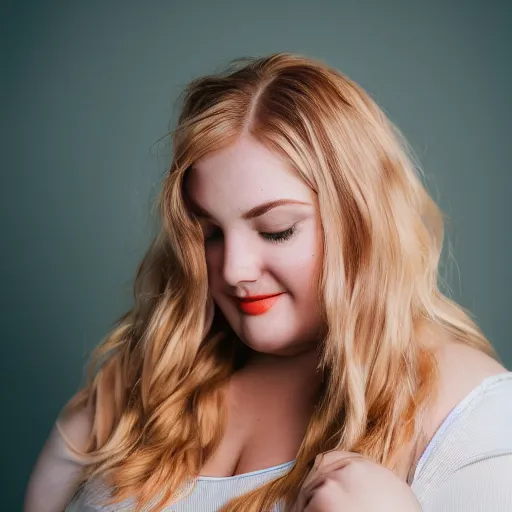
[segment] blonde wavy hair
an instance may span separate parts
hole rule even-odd
[[[316,455],[337,448],[357,452],[395,471],[404,451],[420,440],[422,420],[436,392],[437,375],[432,340],[449,337],[498,358],[495,352],[467,313],[438,289],[438,269],[443,237],[443,216],[419,179],[418,168],[401,134],[364,90],[344,75],[321,62],[294,54],[278,53],[266,57],[235,61],[226,71],[192,81],[186,89],[182,109],[173,137],[173,160],[160,195],[161,229],[140,265],[135,282],[135,303],[95,351],[86,385],[66,404],[65,415],[87,406],[93,414],[93,428],[85,452],[74,451],[84,461],[83,482],[102,476],[112,489],[111,503],[134,497],[139,511],[149,507],[157,512],[179,496],[179,490],[199,474],[204,461],[215,451],[222,437],[226,421],[224,394],[229,377],[244,363],[245,350],[209,296],[202,230],[187,206],[183,181],[194,161],[248,134],[286,159],[317,195],[324,235],[324,259],[318,286],[325,326],[319,367],[324,377],[318,400],[292,469],[288,473],[224,505],[223,512],[253,512],[270,509],[278,500],[290,507]]]

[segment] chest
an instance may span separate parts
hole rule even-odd
[[[311,404],[307,401],[297,399],[297,395],[286,389],[265,389],[265,386],[251,389],[250,393],[245,386],[234,386],[226,396],[227,422],[223,437],[219,446],[202,468],[201,475],[219,477],[232,476],[272,467],[295,459],[308,425],[312,410]]]

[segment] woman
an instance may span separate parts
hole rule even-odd
[[[307,511],[512,511],[510,488],[512,469],[512,375],[498,361],[492,347],[466,313],[439,291],[437,284],[442,235],[442,215],[419,181],[399,133],[363,89],[325,64],[293,54],[273,54],[191,82],[174,136],[174,158],[161,195],[162,228],[139,268],[135,286],[135,304],[98,349],[89,382],[66,406],[39,458],[27,489],[25,512],[61,512],[75,495],[71,510],[240,511],[280,510]]]

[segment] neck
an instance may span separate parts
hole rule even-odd
[[[240,372],[249,377],[254,381],[258,381],[263,388],[271,389],[286,393],[298,400],[314,400],[321,385],[322,375],[318,369],[319,355],[318,348],[314,348],[289,356],[267,354],[251,351],[248,360]]]

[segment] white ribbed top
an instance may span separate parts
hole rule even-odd
[[[293,466],[294,460],[273,467],[229,477],[214,477],[200,476],[195,479],[195,486],[190,494],[173,505],[165,508],[164,512],[216,512],[231,499],[256,488],[273,479],[286,473]],[[135,510],[133,500],[126,500],[119,504],[107,506],[101,505],[101,501],[108,495],[108,490],[100,485],[87,487],[84,493],[73,503],[69,505],[65,512],[131,512]],[[274,512],[280,512],[281,507],[276,506]],[[183,492],[189,491],[190,487],[185,486]]]
[[[422,455],[410,479],[409,483],[421,504],[423,512],[512,512],[512,371],[487,378],[455,407],[443,422]],[[272,479],[282,475],[292,468],[294,460],[273,467],[230,477],[198,477],[191,493],[176,504],[166,508],[164,512],[215,512],[232,498],[249,491]],[[113,506],[102,506],[101,501],[109,492],[101,486],[89,484],[65,512],[132,512],[135,508],[132,499]],[[275,512],[281,511],[282,507],[276,505]]]

